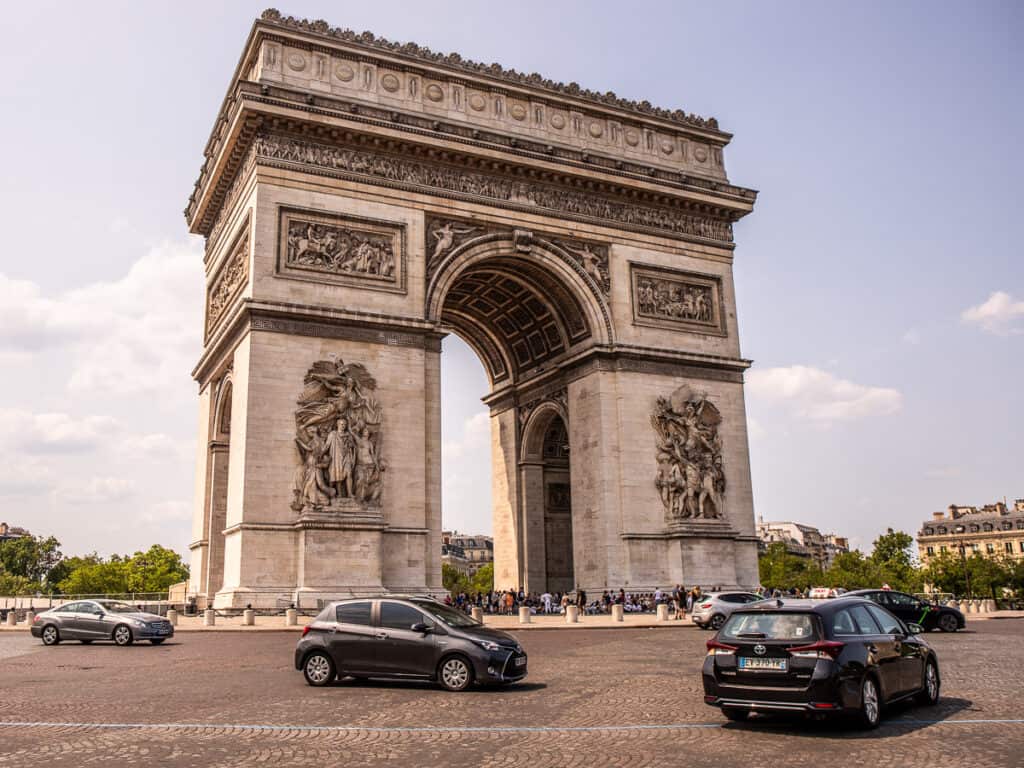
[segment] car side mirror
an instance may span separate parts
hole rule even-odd
[[[924,628],[920,625],[916,623],[908,623],[907,627],[910,635],[917,635],[922,634],[925,632]]]
[[[417,632],[425,634],[430,632],[431,630],[430,626],[423,622],[419,622],[411,625],[411,631]]]

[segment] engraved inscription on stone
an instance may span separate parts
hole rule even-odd
[[[363,365],[358,363],[346,364],[339,359],[318,361],[309,369],[304,380],[305,387],[298,399],[295,415],[298,461],[294,476],[292,509],[303,514],[318,512],[345,514],[373,514],[380,505],[383,475],[388,466],[381,455],[382,431],[382,410],[375,398],[376,382]]]
[[[248,279],[249,269],[249,224],[246,220],[229,256],[219,270],[209,289],[206,316],[206,335],[208,336],[240,293]]]
[[[688,385],[682,385],[668,397],[658,397],[651,419],[652,425],[657,435],[657,459],[658,469],[655,482],[665,509],[666,523],[694,519],[717,519],[723,516],[723,500],[726,486],[719,429],[722,418],[718,410],[705,394],[693,392]]]
[[[359,218],[288,209],[282,209],[280,227],[279,272],[284,275],[322,281],[358,284],[394,289],[400,286],[404,255],[404,226]]]
[[[635,265],[631,265],[634,322],[665,327],[689,327],[695,330],[723,334],[725,330],[721,309],[719,278]]]

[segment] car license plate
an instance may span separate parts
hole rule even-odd
[[[760,671],[776,671],[785,672],[787,669],[787,659],[770,658],[738,657],[738,665],[741,670]]]
[[[520,667],[525,666],[527,662],[527,657],[524,656],[515,658],[515,666]]]

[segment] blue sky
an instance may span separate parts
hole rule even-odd
[[[1016,185],[1024,170],[1019,138],[1024,132],[1024,11],[1019,3],[721,3],[646,2],[625,13],[623,3],[293,2],[280,10],[527,71],[717,118],[735,137],[725,159],[732,181],[761,190],[756,212],[737,226],[736,274],[742,353],[756,361],[747,386],[756,513],[768,519],[795,519],[851,536],[864,547],[888,526],[910,529],[948,503],[981,503],[1024,495],[1021,465],[1024,293]],[[67,551],[125,551],[160,541],[184,551],[189,539],[196,404],[189,372],[198,355],[201,308],[201,242],[187,235],[181,211],[200,165],[201,152],[252,21],[264,3],[34,3],[5,9],[3,145],[8,147],[0,188],[5,240],[0,256],[0,441],[0,519],[61,537]],[[490,531],[484,370],[457,338],[444,354],[445,524],[467,531]]]

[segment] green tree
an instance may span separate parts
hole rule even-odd
[[[86,558],[78,558],[65,577],[56,585],[63,594],[82,594],[158,592],[166,591],[170,585],[188,579],[188,569],[177,553],[159,545],[153,545],[149,550],[129,556],[112,556],[107,561],[94,555]]]
[[[442,563],[442,582],[444,587],[450,594],[454,595],[463,592],[471,591],[469,587],[469,582],[466,575],[453,566],[447,563]]]
[[[29,595],[34,594],[39,590],[39,584],[22,576],[19,576],[8,573],[2,565],[0,565],[0,595],[7,596]]]
[[[0,542],[0,564],[8,574],[28,579],[39,583],[61,558],[60,543],[55,537],[44,537],[24,536]]]
[[[809,558],[801,557],[788,552],[784,543],[774,541],[759,558],[759,575],[761,583],[765,588],[787,590],[794,587],[804,589],[821,583],[823,573]]]
[[[479,568],[473,575],[470,580],[471,588],[470,592],[483,593],[488,593],[493,591],[494,581],[494,567],[493,563],[487,563]]]
[[[913,537],[909,534],[889,528],[886,533],[875,540],[870,558],[873,563],[878,566],[879,583],[869,586],[878,586],[885,583],[898,590],[912,592],[921,590],[922,582],[920,571],[913,563]]]
[[[835,559],[832,565],[825,574],[825,585],[832,587],[840,587],[850,590],[862,588],[879,587],[884,581],[883,570],[876,561],[856,549],[848,552],[840,553]]]

